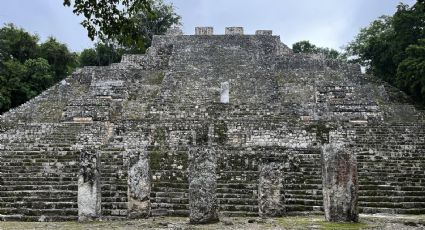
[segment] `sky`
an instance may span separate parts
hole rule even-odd
[[[178,14],[182,17],[182,28],[185,34],[194,34],[195,26],[214,26],[214,34],[224,34],[224,27],[235,26],[240,26],[244,27],[245,34],[254,34],[256,30],[263,29],[273,30],[273,34],[281,36],[281,41],[289,46],[298,41],[307,40],[319,46],[339,49],[354,39],[360,28],[366,27],[374,20],[384,14],[391,15],[396,11],[396,7],[400,2],[410,5],[414,4],[416,0],[166,0],[174,5]],[[73,14],[71,8],[62,6],[63,0],[0,0],[0,24],[13,23],[29,32],[38,34],[42,42],[50,35],[65,43],[73,51],[79,52],[86,48],[93,47],[93,42],[88,38],[86,30],[79,23],[84,19]]]

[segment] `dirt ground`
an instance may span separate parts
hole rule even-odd
[[[126,230],[141,229],[158,229],[193,230],[197,229],[214,230],[222,229],[226,230],[235,229],[251,230],[274,229],[341,229],[392,229],[396,230],[413,229],[425,229],[425,215],[360,215],[360,223],[330,223],[325,221],[323,216],[306,216],[286,217],[269,219],[251,218],[221,218],[220,223],[205,225],[190,225],[187,218],[163,217],[165,218],[152,218],[143,220],[123,221],[103,221],[86,223],[70,222],[0,222],[0,230],[22,230],[26,229],[47,230],[54,230],[65,229],[70,230],[91,229],[95,230],[112,229],[122,229]]]

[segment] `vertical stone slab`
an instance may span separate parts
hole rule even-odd
[[[221,103],[229,103],[229,97],[230,89],[230,85],[228,81],[221,83],[220,100]]]
[[[284,194],[280,194],[283,186],[283,176],[281,164],[276,162],[271,162],[269,163],[264,163],[260,166],[259,189],[259,194],[258,192],[259,200],[259,213],[260,217],[276,217],[281,216],[285,213],[284,198]]]
[[[150,172],[149,159],[148,155],[146,151],[133,150],[129,151],[128,180],[128,212],[129,218],[145,218],[149,217],[150,213],[151,205],[150,201],[151,183],[151,177]]]
[[[213,35],[213,27],[196,27],[195,30],[195,35]]]
[[[226,27],[225,30],[225,35],[243,35],[244,33],[244,31],[243,27]]]
[[[322,172],[323,190],[324,208],[326,220],[334,222],[358,222],[358,184],[357,163],[356,158],[353,152],[346,143],[340,142],[332,142],[322,147]]]
[[[193,147],[189,149],[189,197],[190,219],[190,223],[195,224],[204,224],[217,222],[219,221],[218,214],[218,201],[216,196],[217,178],[216,172],[217,160],[216,152],[206,146],[204,147]]]
[[[80,150],[80,167],[78,179],[78,220],[83,221],[98,220],[101,216],[101,200],[100,177],[99,165],[100,163],[100,155],[98,150],[94,147],[85,147]]]

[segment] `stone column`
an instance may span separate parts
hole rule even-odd
[[[322,148],[322,172],[323,190],[324,208],[326,220],[334,222],[358,222],[358,185],[357,164],[356,157],[350,148],[347,143],[339,142],[332,142],[329,144],[325,144]]]
[[[150,205],[151,177],[150,172],[149,159],[148,155],[146,151],[130,150],[128,153],[129,160],[128,171],[128,212],[129,218],[145,218],[149,217],[150,213],[151,203]]]
[[[259,190],[259,213],[260,217],[277,217],[282,215],[285,213],[284,200],[284,194],[281,194],[281,190],[283,186],[282,181],[283,181],[282,174],[282,168],[280,163],[274,162],[269,163],[263,163],[260,167]]]
[[[100,155],[98,150],[94,147],[90,146],[87,146],[80,149],[80,167],[78,179],[78,220],[83,221],[98,220],[101,216],[101,201],[100,178],[100,173],[99,169],[100,161]]]
[[[217,222],[219,221],[218,214],[218,201],[216,196],[217,178],[216,172],[217,160],[216,152],[205,145],[204,147],[193,147],[189,149],[189,197],[190,219],[190,223],[195,224],[204,224]]]

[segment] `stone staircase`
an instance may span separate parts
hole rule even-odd
[[[322,181],[321,172],[321,155],[319,151],[299,150],[299,152],[296,156],[299,160],[295,170],[291,170],[285,174],[284,190],[285,194],[285,205],[287,213],[310,212],[314,212],[323,211]]]
[[[359,203],[360,211],[364,213],[421,214],[425,213],[425,203],[423,199],[425,195],[425,131],[422,126],[407,124],[396,124],[386,127],[375,127],[371,126],[358,130],[359,136],[358,144],[365,150],[357,154],[359,177]]]
[[[150,159],[152,179],[151,188],[151,195],[150,199],[151,203],[151,216],[189,216],[189,187],[187,171],[187,150],[183,149],[180,149],[175,152],[162,153],[157,150],[150,151]]]
[[[20,138],[19,141],[4,144],[4,148],[0,152],[0,156],[2,164],[0,171],[0,220],[33,221],[51,221],[76,220],[78,215],[77,202],[77,191],[78,155],[70,148],[75,142],[81,126],[77,124],[45,124],[44,127],[51,132],[46,133],[42,130],[40,124],[28,124],[25,130],[32,130],[35,132],[27,132],[24,138]],[[8,134],[12,134],[15,130],[10,130]]]
[[[102,148],[101,157],[101,204],[102,218],[111,220],[124,219],[127,217],[127,193],[128,187],[127,180],[128,168],[127,168],[125,152],[122,148],[114,146],[111,143]]]

